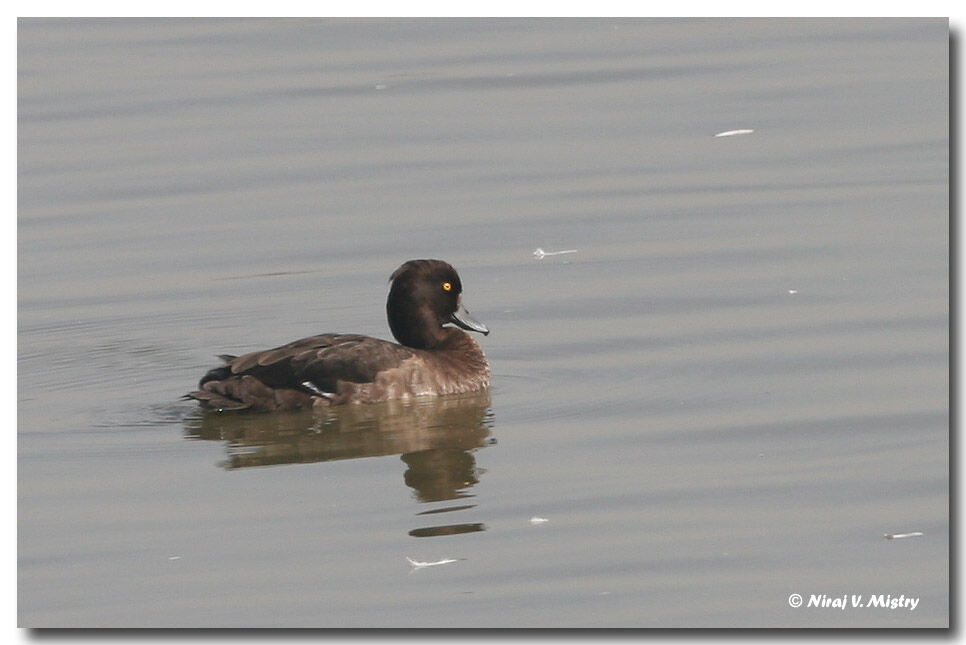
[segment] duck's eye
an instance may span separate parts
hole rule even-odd
[[[447,292],[451,291],[453,287],[451,283],[449,282],[443,282],[441,286],[443,290]]]

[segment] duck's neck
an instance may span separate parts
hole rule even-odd
[[[478,342],[469,334],[456,328],[444,327],[442,329],[446,337],[435,349],[434,353],[444,354],[456,357],[456,362],[462,368],[471,373],[484,372],[489,375],[489,366],[484,351]]]
[[[447,340],[447,335],[442,327],[427,325],[420,320],[398,315],[394,315],[391,311],[388,317],[389,325],[394,338],[402,345],[416,349],[434,349]]]

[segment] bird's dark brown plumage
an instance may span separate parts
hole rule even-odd
[[[489,386],[490,370],[482,349],[467,333],[444,324],[452,323],[462,328],[487,334],[487,328],[470,317],[461,304],[462,287],[458,274],[449,264],[438,260],[412,260],[403,264],[391,275],[392,284],[387,301],[387,314],[391,329],[399,344],[357,334],[323,334],[301,339],[276,348],[238,356],[222,355],[224,365],[212,369],[201,379],[198,390],[187,395],[207,407],[220,410],[275,410],[382,401],[424,395],[442,395],[481,391]]]

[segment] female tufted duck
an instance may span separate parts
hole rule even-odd
[[[201,379],[198,390],[185,396],[201,402],[203,406],[219,410],[260,410],[295,409],[351,403],[367,403],[425,395],[458,394],[485,390],[489,386],[490,370],[482,349],[474,339],[459,329],[443,326],[449,322],[467,330],[488,334],[487,327],[473,319],[461,303],[461,280],[451,265],[439,260],[410,260],[392,273],[387,305],[388,324],[399,344],[362,335],[346,334],[324,334],[301,339],[273,349],[254,352],[240,356],[222,355],[225,365],[212,369]]]

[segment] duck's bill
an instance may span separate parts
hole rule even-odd
[[[459,327],[469,331],[475,331],[487,336],[490,330],[482,323],[474,319],[469,313],[464,306],[460,303],[456,312],[451,315],[450,321]]]

